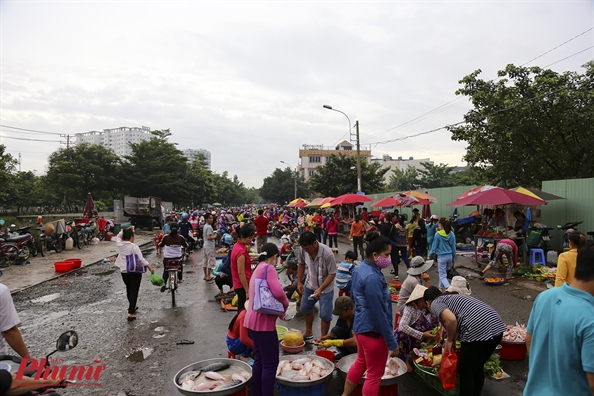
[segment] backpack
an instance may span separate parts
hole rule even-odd
[[[222,265],[220,267],[220,272],[223,273],[228,276],[231,276],[231,260],[232,250],[230,247],[227,257],[222,261]]]

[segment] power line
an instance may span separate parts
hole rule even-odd
[[[382,132],[374,135],[368,136],[361,141],[367,144],[374,144],[367,141],[377,138],[402,127],[432,116],[435,115],[459,105],[464,98],[465,97],[458,97],[440,106],[413,119]],[[519,66],[525,66],[525,65],[563,46],[581,36],[593,30],[594,30],[594,27],[592,27],[553,48],[530,60]],[[581,51],[543,67],[545,68],[551,66],[594,47],[594,45]],[[495,81],[499,80],[501,77],[497,77]]]
[[[35,133],[45,134],[56,135],[61,135],[60,133],[43,131],[27,129],[15,127],[4,125],[0,125],[0,127],[24,131]]]
[[[55,143],[61,143],[61,141],[57,140],[46,140],[38,139],[22,138],[6,136],[4,135],[0,135],[0,138],[17,140],[26,141],[46,142]]]
[[[544,53],[532,59],[521,65],[519,66],[524,66],[529,63],[547,54],[564,45],[581,36],[590,31],[594,29],[594,27],[591,28],[579,34],[572,38]],[[547,67],[549,66],[544,66]]]
[[[440,130],[466,123],[466,121],[462,121],[444,126],[427,131],[405,136],[398,138],[372,143],[369,144],[384,144],[404,140],[411,138],[436,132]],[[545,92],[532,98],[530,98],[505,108],[497,110],[484,116],[485,119],[501,112],[510,110],[521,105],[543,97],[543,96],[553,94],[561,91],[566,89],[566,87],[562,87],[560,88],[549,92]]]
[[[594,48],[594,45],[585,49],[573,54],[562,59],[545,66],[543,67],[546,68],[560,62],[572,57],[579,54],[584,52],[590,49]]]

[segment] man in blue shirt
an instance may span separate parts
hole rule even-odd
[[[594,241],[588,241],[578,254],[574,280],[571,285],[567,284],[542,292],[535,300],[528,322],[526,344],[529,354],[529,370],[527,383],[524,392],[524,396],[567,395],[594,395]]]

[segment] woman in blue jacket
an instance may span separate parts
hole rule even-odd
[[[435,233],[429,256],[431,259],[437,252],[437,257],[439,277],[439,288],[444,289],[448,288],[450,284],[447,278],[447,269],[454,264],[456,255],[456,241],[455,236],[451,229],[451,223],[443,216],[439,221],[439,226],[440,230]]]
[[[367,396],[378,396],[381,378],[384,374],[385,364],[389,354],[393,357],[398,353],[398,345],[393,333],[392,314],[392,304],[387,282],[381,270],[391,265],[390,251],[392,247],[389,239],[374,232],[369,232],[366,236],[367,246],[365,252],[366,258],[361,263],[358,269],[353,274],[350,296],[355,306],[355,313],[353,325],[353,330],[356,335],[357,349],[357,358],[349,370],[343,392],[343,396],[351,395],[353,391],[361,379],[365,371],[367,371],[362,393]]]

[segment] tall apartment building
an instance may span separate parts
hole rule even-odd
[[[202,154],[205,157],[208,171],[209,170],[211,170],[211,152],[207,150],[203,149],[187,149],[183,151],[184,155],[188,158],[189,163],[195,162],[194,161],[198,155],[198,154]]]
[[[299,171],[300,173],[306,180],[315,174],[316,168],[325,164],[332,155],[356,156],[356,148],[349,142],[345,140],[337,145],[335,148],[329,147],[325,147],[322,145],[310,145],[304,144],[299,151],[300,164]],[[371,157],[371,152],[370,148],[361,146],[360,151],[361,159],[365,158],[368,162]]]
[[[398,157],[397,159],[393,159],[390,155],[383,155],[383,158],[375,158],[371,159],[372,163],[375,162],[380,163],[384,167],[388,167],[391,169],[384,176],[385,181],[387,182],[390,180],[390,176],[393,174],[392,170],[397,169],[404,171],[410,166],[411,166],[417,169],[424,169],[423,165],[420,163],[425,162],[433,165],[435,163],[428,158],[422,159],[414,159],[412,156],[407,159],[403,159],[403,157]]]
[[[101,145],[112,150],[119,156],[131,155],[131,149],[128,143],[137,143],[151,138],[150,127],[143,126],[141,127],[124,127],[109,129],[105,129],[102,131],[93,131],[75,134],[75,144],[87,143]]]

